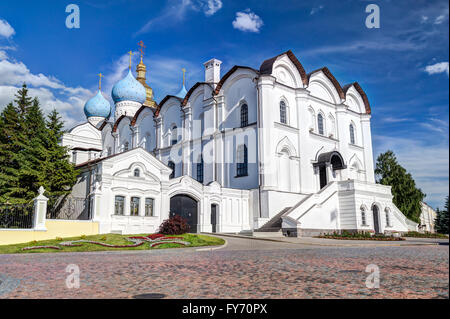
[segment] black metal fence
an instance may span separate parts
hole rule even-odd
[[[34,203],[32,202],[27,204],[12,204],[0,203],[0,229],[29,229],[33,228]]]
[[[88,199],[75,197],[68,195],[70,196],[64,196],[57,198],[50,198],[48,204],[47,215],[47,219],[74,220],[90,220],[91,216],[90,217],[89,203]]]

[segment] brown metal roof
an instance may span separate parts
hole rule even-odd
[[[371,114],[371,107],[368,98],[366,94],[358,82],[355,82],[348,84],[343,87],[343,92],[346,94],[348,90],[351,86],[354,86],[357,91],[361,96],[365,105],[365,109],[367,114]]]
[[[272,74],[274,62],[280,57],[284,55],[287,55],[288,57],[296,67],[301,77],[304,86],[308,86],[308,82],[307,75],[302,65],[296,57],[291,50],[287,51],[267,60],[264,61],[260,67],[260,71],[259,72],[263,75]]]
[[[241,66],[235,65],[223,76],[217,85],[214,91],[214,94],[217,95],[219,94],[221,89],[228,78],[235,72],[239,69],[246,69],[251,70],[259,74],[259,71],[254,69],[250,67],[245,66]]]
[[[337,91],[339,96],[341,99],[345,99],[345,94],[340,84],[339,83],[327,67],[323,67],[323,68],[318,69],[311,72],[307,75],[308,80],[308,84],[309,86],[309,81],[311,76],[315,73],[322,71],[325,75],[330,80]]]

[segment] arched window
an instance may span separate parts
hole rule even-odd
[[[385,211],[386,221],[386,225],[387,227],[391,227],[390,214],[390,212],[388,208],[386,208]]]
[[[204,163],[203,158],[202,156],[199,163],[197,163],[197,180],[199,183],[203,183],[204,179]]]
[[[241,115],[240,113],[241,119],[241,127],[249,126],[248,125],[248,108],[247,104],[243,104],[241,107]]]
[[[247,146],[245,145],[240,145],[237,150],[237,177],[248,176],[248,153]]]
[[[356,144],[355,135],[354,127],[353,124],[350,124],[349,128],[350,136],[350,143],[352,144]]]
[[[366,212],[364,207],[361,207],[361,216],[362,224],[363,226],[367,226]]]
[[[318,130],[319,134],[324,135],[324,120],[322,114],[319,113],[318,116]]]
[[[172,171],[172,172],[169,177],[171,179],[173,179],[175,176],[175,163],[171,161],[168,162],[168,166]]]
[[[280,122],[284,124],[288,124],[287,121],[287,109],[286,105],[284,101],[281,101],[280,104]]]
[[[140,177],[140,171],[137,167],[134,171],[134,177]]]
[[[178,140],[177,131],[177,126],[173,126],[171,132],[171,145],[173,145],[177,144]]]

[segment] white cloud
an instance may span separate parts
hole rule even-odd
[[[139,31],[135,33],[135,36],[148,32],[154,27],[159,27],[157,28],[172,26],[184,20],[186,14],[190,11],[201,11],[207,16],[211,16],[221,9],[223,5],[222,0],[171,0],[163,11],[163,13],[158,15],[147,22]]]
[[[421,16],[421,23],[426,23],[429,19],[429,17],[427,16]]]
[[[0,37],[2,37],[9,38],[15,34],[15,30],[14,29],[6,20],[0,19]]]
[[[93,94],[91,90],[81,87],[73,87],[67,86],[59,80],[52,76],[48,76],[41,73],[36,74],[31,72],[23,62],[12,60],[6,56],[4,59],[0,59],[0,111],[9,103],[13,101],[15,93],[20,89],[23,83],[26,83],[29,89],[29,95],[38,98],[41,106],[46,114],[53,109],[57,109],[65,121],[67,127],[69,127],[85,119],[84,118],[83,108],[85,103]]]
[[[204,13],[208,16],[214,15],[216,12],[222,8],[223,4],[221,0],[208,0],[206,4],[206,9],[205,7]]]
[[[236,13],[236,17],[232,24],[234,28],[245,32],[259,32],[262,26],[263,26],[263,22],[261,18],[257,15],[254,13],[249,10],[251,9],[247,9],[243,12],[238,12]]]
[[[449,75],[449,62],[440,62],[435,64],[426,66],[425,68],[425,72],[426,72],[430,75],[434,74],[445,73],[448,75]]]
[[[6,60],[7,58],[7,53],[5,51],[1,50],[0,51],[0,61],[2,60]]]
[[[313,15],[320,11],[324,8],[324,5],[320,5],[319,7],[312,8],[310,12],[310,15]]]
[[[448,18],[449,14],[449,8],[448,7],[444,8],[442,13],[434,19],[434,24],[438,25],[441,24]]]

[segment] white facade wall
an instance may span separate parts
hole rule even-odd
[[[374,230],[372,210],[374,203],[379,209],[380,231],[400,231],[413,227],[392,203],[392,196],[389,189],[375,185],[370,120],[371,116],[358,84],[352,84],[343,90],[326,68],[307,74],[302,71],[298,61],[287,53],[271,59],[270,71],[257,71],[247,67],[235,67],[220,79],[220,61],[214,59],[205,63],[205,79],[210,83],[197,83],[188,93],[185,99],[167,96],[156,111],[149,108],[141,109],[136,105],[114,125],[102,125],[102,132],[90,124],[84,124],[65,136],[63,142],[73,148],[80,144],[103,150],[100,155],[105,157],[111,147],[115,155],[123,152],[127,142],[131,151],[123,156],[137,156],[133,150],[138,150],[144,170],[152,171],[144,165],[165,165],[165,173],[170,160],[175,163],[174,179],[167,180],[155,173],[155,182],[137,180],[128,175],[115,175],[117,157],[108,158],[99,163],[102,190],[96,192],[102,207],[111,207],[111,199],[120,191],[128,199],[137,194],[143,198],[151,193],[159,204],[159,218],[102,216],[106,229],[120,228],[128,232],[154,229],[168,211],[167,203],[171,196],[184,192],[199,202],[199,231],[209,231],[211,203],[219,205],[220,216],[218,232],[237,232],[260,227],[283,210],[288,210],[283,217],[284,228],[301,228],[305,234],[326,230]],[[246,145],[248,152],[248,175],[237,176],[238,149],[240,145]],[[319,155],[336,151],[343,159],[343,168],[335,170],[330,163],[318,163]],[[323,164],[326,168],[327,187],[321,190],[319,166]],[[248,106],[248,125],[241,128],[241,109],[244,104]],[[203,155],[203,183],[198,183],[197,165]],[[367,225],[362,225],[360,207],[367,207]],[[76,159],[77,164],[91,160],[92,151]],[[280,102],[286,106],[286,124],[281,121]],[[386,225],[385,208],[390,209],[391,225]],[[354,130],[355,142],[351,143],[350,124]],[[319,128],[319,113],[323,119],[323,133]],[[121,110],[128,104],[123,102]],[[148,155],[142,157],[144,149]]]

